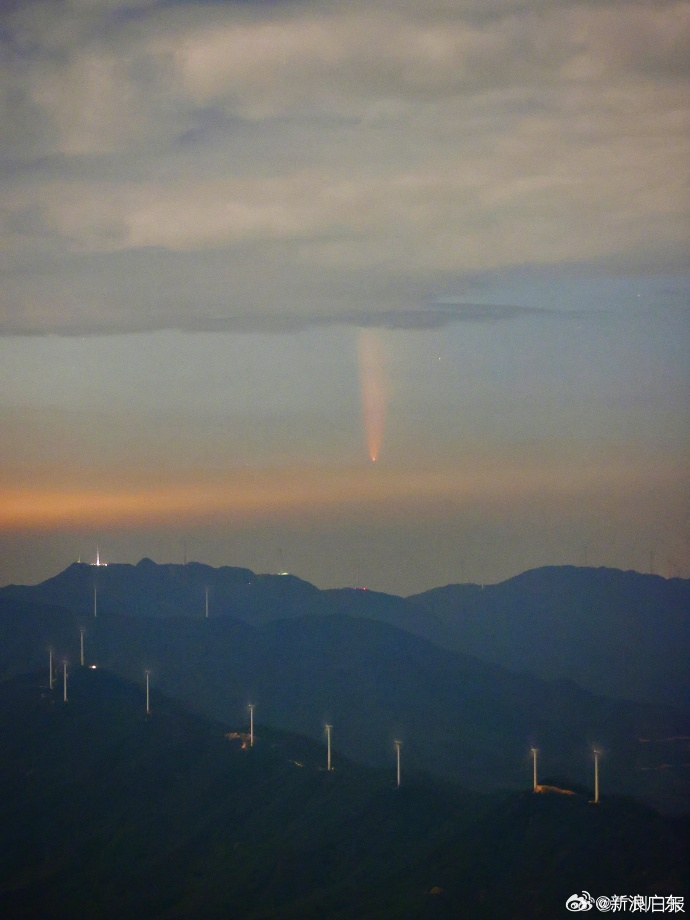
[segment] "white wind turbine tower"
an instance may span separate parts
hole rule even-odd
[[[538,751],[535,747],[531,747],[531,751],[533,763],[533,791],[537,791],[537,757]]]
[[[593,750],[594,760],[594,798],[593,803],[598,804],[599,802],[599,760],[600,752],[597,748]]]
[[[248,706],[250,717],[250,747],[254,747],[254,711],[255,705],[250,703]]]
[[[326,723],[325,727],[327,738],[327,770],[329,773],[332,769],[331,758],[331,739],[332,725]]]
[[[150,671],[146,669],[145,673],[146,681],[146,714],[149,715],[150,713],[150,696],[149,689]]]
[[[395,739],[394,744],[396,749],[397,771],[397,787],[400,788],[401,782],[401,741]]]

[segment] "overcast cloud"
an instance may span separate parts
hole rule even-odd
[[[597,266],[597,271],[679,271],[687,260],[690,78],[690,3],[655,0],[586,3],[519,0],[283,3],[73,2],[11,2],[2,4],[2,133],[0,333],[91,333],[165,329],[291,329],[331,322],[422,327],[479,312],[438,310],[443,297],[472,303],[467,278],[516,266]]]

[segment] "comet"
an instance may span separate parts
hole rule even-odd
[[[376,462],[382,445],[385,423],[385,415],[390,390],[387,376],[384,349],[378,330],[361,329],[358,344],[359,370],[363,420],[368,454],[371,461]]]

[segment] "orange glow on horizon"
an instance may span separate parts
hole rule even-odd
[[[484,456],[464,459],[462,465],[441,465],[413,469],[388,466],[376,470],[359,467],[322,467],[314,465],[295,465],[255,470],[229,470],[219,476],[199,474],[193,483],[186,480],[163,484],[114,482],[104,489],[74,482],[17,486],[0,485],[0,530],[46,530],[89,525],[124,527],[161,524],[172,527],[228,519],[239,523],[264,518],[292,516],[306,520],[322,516],[340,516],[385,507],[390,515],[411,510],[431,516],[448,513],[453,509],[481,504],[484,513],[515,511],[516,507],[555,502],[564,507],[594,497],[601,507],[634,489],[644,495],[650,472],[644,463],[613,464],[606,456],[586,465],[561,457],[492,458]],[[682,472],[672,466],[662,470],[655,464],[654,479],[663,478],[668,485],[683,479]]]

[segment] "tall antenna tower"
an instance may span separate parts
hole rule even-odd
[[[254,711],[255,705],[250,703],[248,706],[250,717],[250,747],[254,747]]]
[[[397,771],[397,787],[400,788],[401,782],[401,741],[395,739],[394,744],[396,749]]]
[[[83,668],[85,663],[84,656],[84,636],[85,632],[84,627],[80,627],[80,664]]]
[[[68,702],[67,687],[67,681],[68,677],[67,668],[67,661],[63,659],[63,702]]]
[[[329,773],[332,769],[331,756],[331,739],[332,725],[326,723],[325,727],[327,738],[327,770]]]
[[[537,757],[538,751],[535,747],[531,747],[531,751],[533,763],[533,791],[537,791]]]

